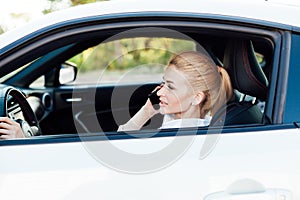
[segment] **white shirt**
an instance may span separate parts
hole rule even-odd
[[[174,119],[174,116],[172,115],[165,115],[164,118],[162,126],[161,125],[160,129],[175,128],[179,128],[196,127],[200,127],[207,126],[209,125],[211,120],[211,116],[207,115],[204,119],[198,118],[190,118],[178,119]]]

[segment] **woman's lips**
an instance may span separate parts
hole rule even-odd
[[[165,101],[161,100],[160,101],[159,106],[162,107],[168,106],[167,105],[167,103]]]

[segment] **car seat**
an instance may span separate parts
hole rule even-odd
[[[254,50],[252,42],[249,40],[235,39],[237,40],[229,40],[225,48],[223,62],[223,66],[227,71],[230,77],[234,91],[234,96],[233,100],[229,101],[226,106],[222,107],[212,118],[211,125],[229,125],[252,124],[262,123],[263,113],[262,109],[257,105],[258,101],[263,102],[267,99],[268,89],[268,81],[262,69],[257,60]]]

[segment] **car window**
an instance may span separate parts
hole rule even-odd
[[[184,51],[200,51],[204,49],[218,66],[223,67],[229,74],[235,93],[234,98],[227,104],[244,110],[235,109],[224,125],[263,124],[262,120],[266,110],[268,90],[268,81],[270,81],[273,61],[273,42],[262,37],[250,37],[240,32],[238,37],[231,33],[224,34],[215,30],[212,35],[204,31],[200,32],[194,30],[190,32],[184,32],[185,37],[167,34],[148,34],[141,32],[116,38],[110,35],[98,34],[88,38],[86,34],[77,41],[70,36],[67,40],[48,50],[43,48],[44,52],[19,71],[12,74],[13,79],[8,81],[16,85],[21,84],[33,94],[40,98],[46,110],[40,119],[40,125],[43,131],[51,134],[93,132],[116,132],[119,126],[127,122],[146,102],[150,93],[161,83],[165,69],[170,59],[174,55]],[[157,115],[141,128],[151,130],[161,128],[163,115]],[[64,79],[61,75],[68,75],[67,71],[61,72],[67,65],[76,70],[77,75],[74,81],[70,78]],[[224,124],[223,110],[219,109],[213,122]],[[53,125],[56,121],[66,125],[58,127]],[[259,84],[253,85],[253,78],[265,79],[256,81]],[[257,77],[247,77],[252,74],[260,73]],[[255,70],[250,73],[244,73],[252,69],[254,63]],[[243,112],[243,116],[238,115]]]

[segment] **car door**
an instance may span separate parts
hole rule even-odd
[[[174,25],[174,21],[162,21],[163,17],[155,25],[168,24],[176,30],[192,29],[192,33],[199,31],[220,36],[212,39],[217,44],[224,38],[219,35],[229,35],[234,38],[264,38],[271,39],[274,46],[271,62],[269,98],[264,109],[265,121],[260,124],[251,124],[223,127],[209,127],[165,130],[151,129],[125,133],[120,133],[113,131],[88,131],[77,134],[51,134],[32,138],[0,141],[1,168],[0,194],[3,199],[17,199],[22,198],[41,199],[118,199],[204,199],[208,200],[219,199],[291,199],[300,197],[299,188],[299,160],[296,155],[300,151],[298,143],[299,139],[299,133],[290,114],[294,99],[288,94],[294,94],[295,88],[290,82],[294,81],[296,73],[289,77],[288,70],[296,70],[297,57],[291,57],[291,66],[289,62],[289,52],[287,47],[294,47],[298,43],[291,43],[289,30],[271,27],[269,32],[264,30],[261,26],[246,26],[242,23],[233,25],[224,24],[217,20],[218,24],[201,22],[201,18],[192,17],[191,21],[180,20],[178,24]],[[84,124],[89,122],[93,124],[99,120],[98,116],[89,119],[89,115],[93,112],[103,114],[111,114],[111,96],[115,86],[102,86],[85,88],[77,86],[74,94],[74,86],[61,85],[55,86],[46,89],[53,97],[57,108],[55,116],[62,116],[52,123],[57,126],[67,126],[62,119],[66,117],[65,112],[82,110],[84,115]],[[141,88],[134,103],[147,97],[145,90],[151,91],[155,84],[144,85],[135,84],[131,85],[116,86],[129,98],[137,88]],[[154,25],[153,18],[149,17],[144,26]],[[30,93],[38,92],[41,90],[19,87]],[[121,108],[128,107],[128,100],[122,102],[119,97]],[[101,104],[93,106],[96,98]],[[70,42],[81,37],[70,37]],[[83,128],[75,123],[73,128]],[[136,28],[138,23],[133,22],[131,25]],[[297,36],[293,36],[293,42],[297,42]],[[285,95],[284,90],[287,94],[287,103],[285,104]],[[14,82],[12,77],[6,84]],[[198,29],[199,25],[206,26],[202,29]],[[16,58],[17,50],[11,57]],[[11,59],[10,65],[17,63]],[[93,93],[92,99],[87,95]],[[2,67],[6,67],[10,64],[3,64]],[[219,54],[216,50],[212,49],[214,53]],[[75,113],[71,112],[72,120]],[[181,24],[187,22],[187,27]],[[76,23],[74,30],[78,31]],[[104,124],[111,123],[109,119]],[[52,42],[61,40],[52,39]],[[123,25],[128,26],[129,21]],[[47,45],[40,48],[46,49]],[[33,48],[29,44],[28,49]]]

